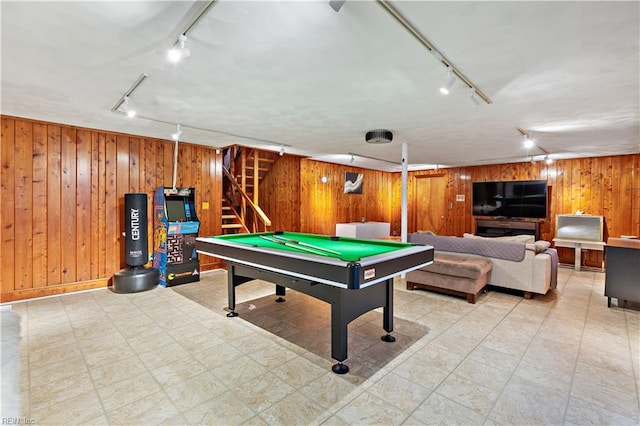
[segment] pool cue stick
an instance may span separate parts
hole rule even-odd
[[[269,241],[286,246],[297,248],[300,250],[313,254],[326,256],[326,253],[315,250],[310,248],[306,248],[302,246],[299,246],[287,243],[287,242],[279,240],[273,238],[269,238],[263,235],[260,235],[260,238]]]
[[[316,250],[320,250],[326,252],[340,256],[343,254],[340,252],[322,247],[313,245],[311,244],[300,241],[290,238],[274,235],[273,238],[279,240],[285,241],[294,244],[300,245],[311,248]]]

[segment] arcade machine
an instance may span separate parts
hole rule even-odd
[[[200,265],[195,246],[195,240],[198,235],[200,223],[197,218],[195,206],[195,188],[178,188],[158,187],[154,195],[154,246],[153,267],[159,270],[158,284],[164,287],[199,281]]]

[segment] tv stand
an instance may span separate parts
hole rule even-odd
[[[476,226],[476,234],[480,236],[489,237],[495,237],[519,235],[533,235],[536,241],[540,239],[540,221],[529,221],[505,218],[483,219],[475,218]]]

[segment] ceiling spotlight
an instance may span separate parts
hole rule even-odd
[[[129,102],[129,96],[124,96],[123,103],[123,108],[125,112],[129,118],[132,118],[136,116],[136,111],[130,107]]]
[[[523,143],[525,147],[525,148],[529,149],[534,147],[535,144],[533,140],[529,137],[530,136],[525,134]]]
[[[476,97],[476,93],[474,88],[470,88],[470,92],[469,99],[470,104],[475,108],[479,106],[480,104],[479,100]]]
[[[176,132],[171,135],[172,139],[176,141],[178,141],[180,138],[182,134],[181,128],[180,124],[177,124],[176,127]]]
[[[176,45],[169,51],[168,56],[170,61],[174,62],[178,62],[190,56],[190,50],[186,47],[187,37],[185,34],[181,34],[178,39]]]
[[[279,155],[282,156],[283,156],[285,152],[284,147],[285,146],[281,146],[280,150],[279,151]]]
[[[440,92],[445,95],[448,95],[450,91],[456,80],[456,76],[454,73],[452,68],[448,66],[448,76],[445,85],[440,88]]]
[[[344,5],[345,1],[346,0],[330,0],[329,3],[331,7],[335,12],[339,12],[342,6]]]
[[[350,163],[353,164],[355,160],[355,159],[354,155],[351,155],[350,159]]]
[[[547,165],[549,165],[553,163],[553,159],[549,158],[549,154],[545,155],[545,161]]]

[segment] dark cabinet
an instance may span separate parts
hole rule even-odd
[[[609,238],[605,247],[606,261],[605,290],[605,295],[608,299],[608,306],[611,307],[611,298],[617,298],[620,306],[620,300],[629,302],[640,303],[640,240],[625,239],[617,238]]]

